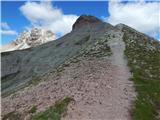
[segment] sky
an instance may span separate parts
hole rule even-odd
[[[11,42],[9,41],[15,40],[18,35],[25,30],[34,27],[39,27],[52,30],[56,35],[57,37],[62,36],[71,31],[73,24],[80,15],[84,14],[91,15],[95,16],[104,21],[115,25],[119,23],[123,23],[132,27],[136,29],[141,32],[160,40],[160,2],[154,1],[147,2],[142,0],[135,0],[131,2],[124,1],[118,0],[113,2],[109,1],[87,1],[89,2],[81,1],[78,2],[74,1],[48,1],[43,2],[23,1],[1,1],[1,22],[0,24],[1,28],[0,33],[1,31],[1,44],[5,44]]]

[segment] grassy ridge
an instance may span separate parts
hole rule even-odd
[[[138,93],[132,113],[133,120],[158,120],[160,115],[159,115],[158,111],[160,111],[160,43],[149,38],[142,36],[144,35],[139,35],[132,31],[126,29],[123,39],[126,44],[126,48],[125,53],[128,59],[128,64],[131,69],[132,75],[133,73],[133,78],[132,78],[135,84],[136,92]]]

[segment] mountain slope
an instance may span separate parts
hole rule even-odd
[[[141,119],[144,120],[156,120],[160,119],[160,42],[157,41],[152,38],[151,38],[128,27],[123,25],[124,26],[122,30],[124,33],[123,39],[126,45],[126,48],[125,53],[128,59],[128,65],[130,66],[133,76],[132,80],[134,81],[136,90],[138,93],[137,98],[135,102],[135,106],[132,115],[133,113],[133,120]]]
[[[9,118],[10,114],[14,112],[19,115],[19,120],[30,118],[31,115],[36,115],[32,118],[37,118],[42,114],[44,119],[48,116],[56,115],[58,112],[51,109],[49,107],[54,105],[55,102],[67,96],[70,98],[74,99],[68,107],[67,115],[63,117],[60,114],[59,119],[68,120],[96,119],[104,120],[108,119],[113,120],[119,119],[128,120],[132,118],[136,120],[149,120],[158,118],[159,104],[159,69],[160,43],[137,31],[125,25],[121,24],[114,26],[103,22],[92,16],[81,16],[75,23],[71,32],[58,40],[47,43],[37,47],[21,51],[8,52],[2,54],[2,76],[3,74],[2,83],[2,95],[6,97],[2,97],[2,115]],[[136,94],[133,85],[134,81],[137,93],[137,98],[135,98]],[[30,112],[32,108],[36,109],[35,113]],[[23,88],[29,84],[31,85],[18,91],[18,89]],[[131,103],[136,99],[135,105]],[[17,92],[11,94],[15,89]],[[132,78],[133,81],[128,80]],[[127,64],[127,59],[128,61],[128,67]]]
[[[109,24],[104,23],[99,20],[98,20],[93,23],[91,23],[87,21],[82,21],[83,25],[79,28],[76,28],[72,30],[72,32],[55,41],[47,43],[41,46],[36,47],[21,51],[8,52],[2,53],[2,95],[6,93],[10,93],[10,91],[15,90],[18,88],[22,88],[20,87],[28,84],[31,80],[41,76],[50,71],[52,71],[58,66],[65,62],[68,59],[74,56],[80,51],[85,48],[89,46],[92,46],[98,39],[101,36],[107,31],[108,31],[114,28]],[[82,16],[84,19],[86,18]],[[79,23],[76,24],[79,25]]]

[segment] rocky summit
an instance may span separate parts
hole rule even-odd
[[[43,29],[41,28],[32,28],[28,30],[26,30],[19,35],[16,40],[13,41],[7,44],[1,46],[1,52],[10,51],[16,50],[20,50],[32,47],[35,47],[42,44],[50,41],[55,40],[55,35],[52,31]]]
[[[102,21],[97,18],[93,16],[87,15],[81,15],[76,21],[73,25],[72,29],[75,29],[80,27],[84,25],[86,25],[92,23],[102,23],[100,22]]]
[[[5,120],[47,120],[51,119],[60,120],[112,120],[141,120],[142,117],[146,120],[160,119],[160,57],[160,42],[124,24],[119,24],[115,26],[100,20],[93,16],[81,15],[73,25],[71,32],[56,40],[48,42],[39,46],[36,41],[32,48],[21,50],[2,53],[2,74],[1,82],[2,84],[1,90],[2,94],[2,118]],[[32,37],[32,41],[36,40],[39,33],[35,28],[36,34],[30,34]],[[32,42],[28,39],[27,44],[32,46]],[[41,38],[40,41],[45,39]]]

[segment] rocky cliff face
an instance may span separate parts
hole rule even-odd
[[[37,46],[53,40],[55,40],[55,35],[52,31],[48,30],[45,30],[41,28],[33,28],[28,30],[27,30],[20,34],[15,41],[12,41],[11,43],[4,45],[2,45],[1,50],[1,52],[10,51],[16,50],[20,50],[32,47],[36,47]]]

